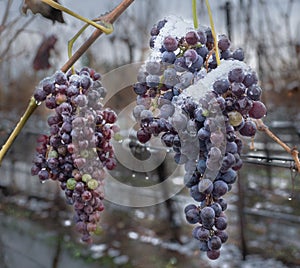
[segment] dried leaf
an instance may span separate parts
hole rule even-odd
[[[33,66],[34,70],[40,70],[49,69],[51,66],[50,62],[49,64],[50,53],[53,48],[54,50],[54,47],[57,41],[57,37],[54,35],[52,35],[44,39],[37,52],[33,62]]]

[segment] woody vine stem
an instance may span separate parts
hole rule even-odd
[[[88,20],[82,20],[95,26],[97,28],[83,44],[78,49],[68,60],[61,68],[61,71],[65,72],[69,70],[74,64],[93,43],[100,37],[103,32],[103,30],[108,33],[110,33],[109,24],[113,24],[118,17],[135,1],[133,0],[123,0],[117,7],[107,14],[97,19],[99,21],[103,23],[103,24],[108,23],[105,26],[101,25],[94,25],[95,22]],[[32,96],[30,100],[27,108],[23,115],[10,135],[5,143],[2,147],[0,151],[0,166],[5,155],[23,128],[27,121],[39,105]],[[262,120],[256,120],[257,127],[259,131],[262,131],[271,138],[277,143],[288,153],[292,156],[295,163],[295,166],[298,172],[300,171],[300,166],[299,153],[296,147],[291,148],[281,140],[264,124]],[[208,0],[206,0],[206,3],[215,45],[215,50],[217,58],[217,63],[219,66],[220,62],[218,54],[217,40],[214,27],[212,15]],[[198,23],[196,7],[196,0],[192,0],[192,6],[194,25],[196,29],[198,27]],[[66,9],[61,10],[71,15],[74,15]],[[54,1],[43,0],[43,2],[47,2],[49,4]],[[55,8],[62,8],[57,6]]]

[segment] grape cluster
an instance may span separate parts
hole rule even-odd
[[[80,234],[83,242],[92,242],[91,234],[97,232],[100,213],[104,208],[103,203],[103,180],[105,176],[105,169],[112,170],[116,165],[111,139],[118,128],[115,124],[117,117],[115,112],[108,108],[104,108],[100,102],[107,92],[100,82],[100,75],[92,69],[85,67],[74,74],[70,72],[66,74],[60,71],[56,72],[53,76],[43,79],[35,90],[34,97],[38,103],[44,101],[47,108],[54,110],[54,114],[50,115],[47,120],[50,130],[49,135],[42,135],[38,140],[38,144],[31,171],[32,175],[38,175],[41,182],[50,179],[60,181],[60,186],[66,197],[67,203],[73,205],[76,214],[75,216],[76,228]]]
[[[237,172],[242,166],[241,154],[242,148],[241,136],[251,137],[255,135],[256,127],[254,120],[262,118],[266,113],[266,107],[260,100],[262,90],[258,84],[257,74],[243,62],[244,54],[241,48],[232,51],[230,47],[230,41],[226,35],[220,35],[218,39],[218,46],[220,50],[221,64],[217,65],[214,47],[214,40],[210,29],[205,27],[195,30],[188,27],[182,27],[178,21],[165,19],[155,24],[151,31],[150,45],[152,53],[140,70],[137,77],[137,83],[133,85],[133,90],[137,95],[136,106],[132,113],[141,126],[137,132],[137,138],[142,144],[150,141],[152,136],[160,136],[163,144],[173,149],[175,162],[184,165],[184,182],[192,197],[199,205],[191,204],[185,207],[186,220],[191,224],[197,224],[192,233],[193,237],[198,240],[200,250],[205,251],[209,259],[217,259],[220,255],[220,247],[227,241],[228,236],[225,230],[227,226],[227,218],[224,212],[228,206],[223,196],[231,189],[233,184],[237,179]]]

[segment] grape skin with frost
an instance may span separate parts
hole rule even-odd
[[[265,115],[264,109],[257,109],[261,95],[261,89],[258,85],[257,74],[243,62],[244,58],[243,48],[232,50],[230,41],[226,35],[219,35],[218,45],[220,49],[221,59],[221,65],[217,65],[216,55],[213,50],[214,42],[211,29],[206,27],[201,27],[195,31],[191,30],[193,26],[175,17],[168,17],[160,23],[162,27],[154,25],[151,31],[153,52],[150,56],[148,62],[154,61],[158,62],[157,67],[150,71],[151,66],[143,66],[138,76],[138,82],[146,83],[147,91],[141,90],[137,98],[137,105],[143,105],[134,110],[135,117],[140,124],[139,134],[146,135],[146,140],[151,142],[151,136],[160,136],[163,144],[175,152],[174,161],[179,164],[184,164],[184,183],[190,190],[190,195],[198,204],[185,211],[187,221],[193,224],[197,224],[192,234],[199,242],[199,250],[206,251],[209,259],[217,259],[220,255],[221,244],[226,242],[228,235],[224,230],[228,224],[224,212],[227,208],[227,203],[223,196],[231,189],[237,178],[236,171],[242,167],[242,161],[240,155],[242,151],[242,143],[237,134],[253,134],[253,126],[250,117],[257,118]],[[205,234],[201,239],[196,235],[201,229]],[[146,109],[154,113],[146,113]],[[141,121],[141,113],[148,116],[143,116]]]

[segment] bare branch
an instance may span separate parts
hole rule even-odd
[[[300,166],[299,153],[296,147],[293,147],[291,148],[278,137],[265,125],[261,119],[257,119],[255,122],[259,131],[261,131],[265,133],[271,138],[278,144],[288,153],[291,155],[295,162],[295,165],[299,173],[300,171]]]
[[[62,71],[66,72],[84,53],[95,41],[102,33],[102,31],[97,29],[91,34],[91,35],[84,43],[73,55],[61,68]],[[123,0],[116,8],[109,13],[99,18],[100,19],[107,22],[112,23],[134,2],[134,0]]]
[[[23,26],[23,27],[17,30],[14,35],[8,42],[7,46],[6,47],[2,52],[0,55],[0,59],[1,59],[6,55],[15,39],[21,34],[24,30],[34,19],[34,17],[30,18]]]

